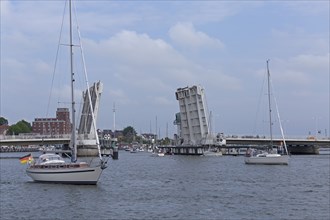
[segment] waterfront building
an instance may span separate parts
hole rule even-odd
[[[123,136],[123,131],[121,130],[117,130],[113,131],[108,129],[104,129],[101,133],[102,136],[106,138],[112,138],[110,139],[121,137]]]
[[[0,126],[0,135],[5,135],[8,129],[9,129],[9,125],[5,124],[1,125]]]
[[[57,108],[56,114],[56,118],[35,118],[35,119],[32,123],[32,132],[44,135],[55,135],[70,134],[71,130],[70,113],[68,108]]]
[[[153,141],[157,138],[156,134],[148,133],[142,133],[141,136],[142,139],[148,141],[152,142]]]

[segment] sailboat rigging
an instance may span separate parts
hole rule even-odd
[[[103,170],[107,167],[106,165],[107,161],[103,160],[100,149],[100,145],[97,134],[95,118],[93,111],[92,102],[87,77],[85,65],[84,64],[87,89],[87,93],[89,102],[89,106],[92,117],[92,124],[94,128],[95,139],[98,150],[99,162],[98,164],[93,166],[85,162],[77,162],[77,143],[76,126],[75,103],[74,84],[75,80],[74,76],[73,55],[73,49],[72,16],[72,2],[69,0],[69,20],[70,38],[69,42],[70,52],[71,97],[72,130],[70,143],[70,147],[72,151],[71,161],[67,162],[60,156],[56,154],[42,154],[35,163],[30,164],[26,171],[28,176],[30,176],[34,181],[39,182],[61,183],[76,184],[97,184]],[[81,49],[82,51],[82,46],[80,44]]]
[[[277,152],[274,152],[273,148],[274,144],[273,139],[273,132],[272,125],[273,127],[272,118],[271,97],[270,71],[269,70],[269,60],[267,60],[267,75],[268,97],[268,103],[269,123],[270,137],[270,141],[269,145],[265,151],[257,153],[256,152],[251,150],[252,149],[248,149],[245,159],[245,163],[248,164],[254,164],[275,165],[288,165],[289,161],[289,157],[287,148],[284,136],[284,134],[279,115],[276,99],[275,100],[277,114],[279,121],[280,128],[282,137],[282,142],[284,145],[284,154],[281,154]]]

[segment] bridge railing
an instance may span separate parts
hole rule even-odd
[[[29,134],[30,135],[0,135],[0,140],[7,140],[24,139],[58,139],[62,138],[64,139],[68,139],[72,136],[70,134],[60,135],[43,135],[37,134],[33,135]]]

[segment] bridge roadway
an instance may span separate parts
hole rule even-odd
[[[70,141],[70,135],[52,136],[40,136],[36,135],[32,136],[24,136],[26,135],[18,136],[8,136],[0,135],[0,146],[10,146],[15,145],[13,146],[32,145],[45,145],[50,144],[48,145],[61,144],[68,144]],[[227,147],[244,146],[257,146],[266,145],[270,142],[270,138],[230,138],[226,137],[226,143]],[[330,139],[287,139],[286,142],[288,146],[317,146],[323,148],[330,148]],[[273,139],[274,145],[280,145],[282,141],[281,139],[277,139]]]
[[[240,146],[238,145],[245,146],[253,146],[266,145],[270,143],[270,139],[268,138],[226,138],[226,145],[229,146]],[[286,144],[289,146],[316,146],[324,148],[330,148],[330,139],[286,139]],[[280,145],[282,141],[282,139],[275,138],[273,141],[274,145]]]
[[[36,135],[30,136],[8,136],[0,135],[0,146],[17,146],[36,145],[46,145],[65,144],[69,144],[70,140],[70,135],[50,136],[40,136]]]

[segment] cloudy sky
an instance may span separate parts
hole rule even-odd
[[[90,83],[100,80],[104,85],[98,119],[98,127],[102,129],[113,129],[113,104],[116,104],[116,128],[120,129],[130,125],[140,132],[155,132],[156,123],[161,136],[166,135],[166,126],[171,137],[176,130],[173,124],[175,113],[180,110],[175,95],[176,88],[195,85],[201,85],[205,90],[208,106],[212,113],[213,130],[227,134],[248,135],[267,134],[268,123],[265,98],[267,97],[265,89],[266,60],[270,58],[270,70],[272,77],[273,93],[276,98],[286,136],[306,136],[320,130],[319,136],[329,135],[329,87],[330,81],[329,74],[329,1],[126,1],[75,1],[78,20]],[[69,89],[69,80],[62,76],[58,82],[54,77],[54,89],[50,96],[53,72],[65,72],[64,61],[59,61],[54,69],[62,20],[66,1],[11,1],[1,0],[1,91],[0,114],[13,124],[23,119],[31,122],[37,117],[54,117],[56,107],[71,107],[66,101],[59,101]],[[54,97],[59,104],[48,104],[49,97]],[[66,38],[62,37],[61,44],[67,44]],[[60,49],[58,57],[67,51]],[[61,85],[62,89],[55,89],[56,85]],[[278,134],[278,128],[273,131]]]

